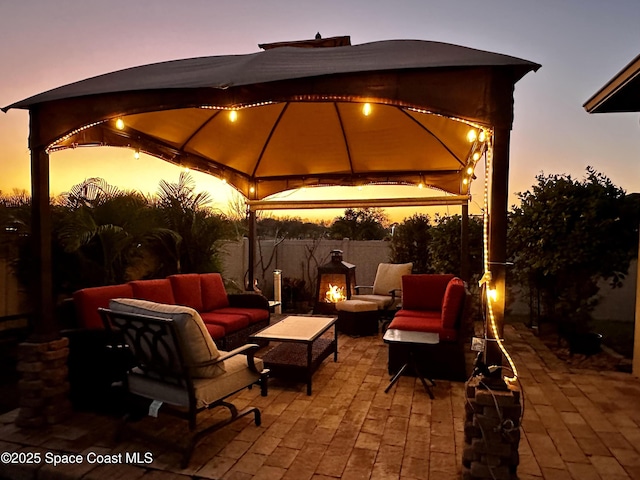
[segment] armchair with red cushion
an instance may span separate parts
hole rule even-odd
[[[422,361],[434,377],[461,380],[466,379],[465,351],[465,343],[468,339],[468,315],[470,295],[464,281],[452,274],[417,274],[402,276],[402,307],[395,315],[388,328],[393,329],[439,333],[440,344],[425,350]],[[390,345],[389,356],[389,371],[394,372],[405,362],[401,357],[405,354],[398,350],[397,346]]]

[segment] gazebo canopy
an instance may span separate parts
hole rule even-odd
[[[215,175],[232,185],[250,199],[259,200],[276,193],[304,186],[380,183],[422,185],[458,195],[467,195],[475,164],[484,151],[492,128],[511,128],[514,83],[539,64],[500,54],[436,42],[409,40],[395,40],[324,48],[299,48],[272,43],[265,51],[244,55],[218,56],[169,61],[117,71],[57,88],[5,107],[27,109],[31,112],[30,148],[44,148],[48,152],[85,145],[128,146],[176,164]]]
[[[503,317],[506,251],[506,221],[510,130],[512,125],[514,84],[527,73],[539,69],[538,64],[509,56],[438,42],[407,40],[382,41],[352,46],[342,38],[270,44],[263,52],[244,55],[218,56],[163,62],[110,73],[51,90],[5,107],[27,109],[30,113],[30,139],[32,175],[32,234],[35,239],[33,257],[40,278],[35,283],[36,336],[46,337],[54,332],[51,262],[51,220],[49,198],[49,152],[83,145],[130,146],[170,162],[216,175],[234,186],[254,203],[276,193],[308,185],[357,185],[366,183],[423,184],[460,197],[460,204],[466,205],[475,165],[491,144],[491,197],[487,237],[491,242],[486,261],[493,267],[493,283],[499,296],[493,310],[499,324]]]

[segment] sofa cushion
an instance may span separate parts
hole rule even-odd
[[[212,323],[223,327],[226,335],[242,329],[248,326],[250,322],[248,315],[230,314],[220,313],[216,312],[204,312],[201,314],[202,320],[206,323]]]
[[[449,282],[446,289],[442,309],[442,327],[453,329],[459,327],[458,322],[464,305],[466,294],[464,282],[459,278],[455,277]]]
[[[118,297],[124,297],[129,298],[133,297],[133,292],[131,286],[127,284],[115,285],[87,288],[79,290],[73,293],[73,298],[80,325],[82,327],[92,329],[104,328],[103,323],[97,308],[108,308],[110,299]]]
[[[163,304],[139,299],[116,298],[109,301],[109,308],[115,311],[172,319],[176,326],[179,338],[182,343],[183,351],[187,365],[191,365],[190,369],[193,377],[214,377],[224,372],[224,366],[220,364],[200,367],[194,366],[200,363],[214,360],[220,356],[219,352],[197,311],[192,308],[184,306]]]
[[[414,275],[407,275],[402,277],[402,305],[403,309],[416,310],[434,310],[441,311],[443,305],[443,301],[446,289],[449,282],[455,276],[450,274],[418,274]]]
[[[224,361],[225,372],[215,378],[198,379],[194,380],[194,386],[197,408],[203,408],[246,387],[249,383],[258,381],[261,375],[249,369],[246,355],[236,355]],[[141,375],[134,369],[128,377],[129,391],[148,397],[149,390],[154,392],[154,398],[172,405],[186,407],[190,404],[186,390],[166,383],[157,381]],[[263,360],[254,356],[254,362],[258,373],[264,368]]]
[[[403,316],[396,315],[389,325],[389,329],[416,331],[438,333],[440,338],[440,342],[447,341],[456,341],[458,334],[456,330],[442,327],[440,313],[420,311],[414,316],[410,316],[407,311]]]
[[[179,274],[169,276],[168,278],[171,284],[173,294],[176,304],[192,307],[199,312],[203,311],[203,306],[200,275],[198,274]]]
[[[213,339],[217,340],[223,338],[225,335],[225,328],[220,325],[209,323],[204,322],[204,324],[207,330]]]
[[[375,303],[379,310],[383,310],[388,308],[392,306],[393,300],[391,296],[387,295],[374,295],[364,294],[362,295],[352,295],[351,300],[357,301],[361,301],[369,303]],[[399,297],[396,297],[396,301],[399,301]]]
[[[226,314],[248,316],[250,324],[256,323],[261,321],[268,320],[270,315],[267,310],[252,308],[240,308],[229,307],[225,308],[216,309],[213,313],[220,314]]]
[[[129,282],[132,288],[134,298],[165,304],[176,304],[170,281],[166,278],[164,279],[138,280]]]
[[[202,311],[209,312],[221,308],[229,307],[229,303],[226,291],[221,275],[217,273],[207,273],[205,274],[200,274],[201,288],[203,306]]]
[[[400,290],[402,287],[402,277],[405,275],[410,275],[412,270],[413,263],[396,264],[380,263],[378,266],[372,293],[375,295],[390,295],[390,291],[395,289]]]

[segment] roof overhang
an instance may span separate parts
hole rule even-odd
[[[636,112],[640,111],[640,55],[639,55],[626,66],[587,101],[583,106],[588,113]]]

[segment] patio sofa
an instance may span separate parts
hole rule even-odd
[[[97,308],[108,308],[109,300],[116,298],[133,298],[165,304],[187,306],[196,310],[202,318],[209,333],[219,348],[226,350],[231,350],[245,344],[251,334],[267,326],[270,318],[268,300],[263,296],[255,293],[227,294],[221,275],[217,273],[206,273],[202,274],[176,274],[163,279],[139,280],[129,282],[125,284],[86,288],[74,292],[73,299],[79,327],[91,329],[103,329],[103,324]]]
[[[415,354],[417,363],[425,370],[425,374],[434,378],[454,380],[465,380],[467,375],[465,356],[466,344],[470,337],[469,307],[470,297],[465,282],[451,274],[418,274],[402,276],[402,307],[396,313],[388,328],[392,329],[438,333],[440,344],[426,347]],[[405,345],[389,344],[389,373],[395,373],[406,361],[407,350]]]
[[[61,332],[70,339],[69,364],[70,397],[75,408],[83,410],[97,410],[121,413],[123,401],[118,390],[111,388],[112,383],[121,382],[124,375],[131,365],[132,359],[127,348],[105,330],[98,308],[108,308],[110,300],[117,298],[134,298],[163,304],[188,306],[198,311],[209,334],[220,350],[231,351],[247,343],[249,335],[269,325],[270,316],[268,301],[263,295],[255,293],[227,294],[221,275],[217,273],[199,274],[176,274],[163,279],[138,280],[116,285],[86,288],[74,292],[72,302],[65,307],[66,315],[76,317],[72,323],[75,327]]]

